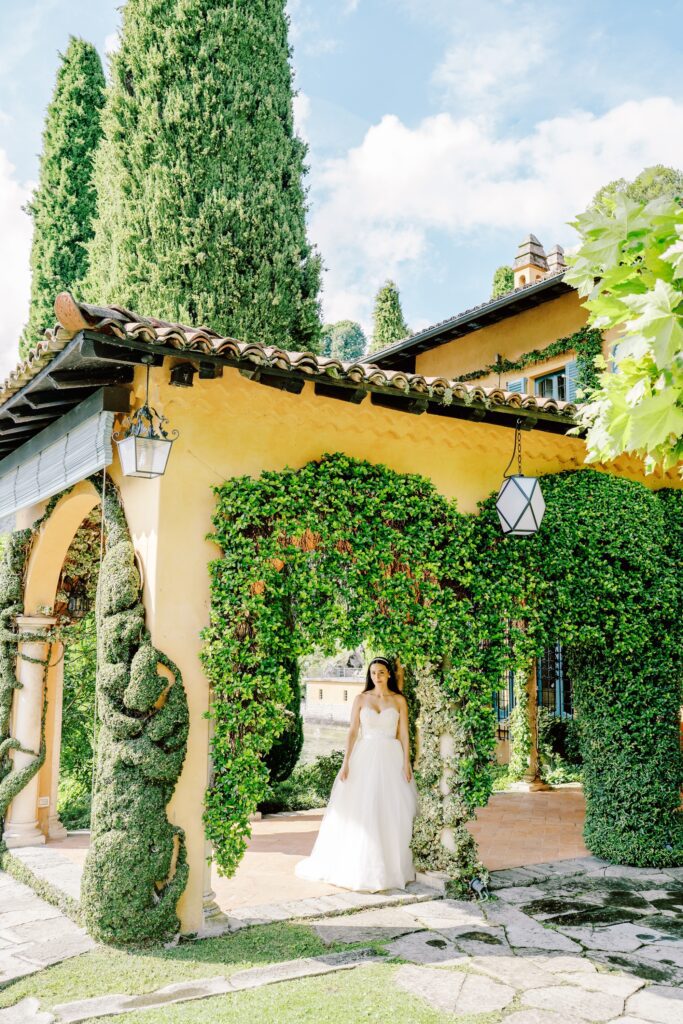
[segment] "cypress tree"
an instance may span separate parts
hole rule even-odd
[[[375,352],[408,335],[409,331],[403,316],[398,289],[393,281],[387,280],[376,295],[373,316],[373,335],[369,351],[370,353]]]
[[[45,330],[54,325],[54,297],[64,289],[77,289],[87,270],[86,244],[92,239],[96,200],[93,178],[93,158],[101,137],[100,113],[104,100],[105,81],[100,58],[94,45],[72,36],[58,71],[53,97],[47,109],[40,166],[39,185],[27,208],[34,221],[31,261],[32,279],[29,318],[23,332],[19,347],[21,358],[40,341]]]
[[[513,268],[508,265],[502,265],[495,271],[492,284],[491,299],[496,298],[508,293],[514,289],[514,275]]]
[[[319,300],[320,262],[305,238],[306,193],[302,184],[306,146],[293,132],[292,81],[284,0],[129,0],[123,9],[121,45],[111,61],[112,83],[103,115],[104,137],[96,163],[98,211],[86,296],[95,303],[118,303],[142,313],[194,325],[204,324],[242,340],[318,350],[320,331]]]

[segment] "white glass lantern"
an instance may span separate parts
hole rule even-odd
[[[521,455],[521,420],[518,418],[515,430],[515,446],[512,457],[504,473],[504,479],[498,494],[496,505],[501,527],[505,536],[531,536],[538,531],[545,512],[545,501],[537,478],[524,476],[522,472]],[[507,475],[516,455],[518,463],[518,474]]]
[[[148,402],[149,380],[149,365],[147,371],[146,394],[144,405],[123,421],[124,434],[120,437],[114,435],[124,476],[132,476],[150,479],[164,475],[172,445],[179,432],[174,430],[171,437],[165,427],[168,420],[150,407]]]

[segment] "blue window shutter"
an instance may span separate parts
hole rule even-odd
[[[611,372],[615,373],[619,372],[617,360],[617,354],[619,347],[619,343],[616,343],[611,346],[610,354],[611,358],[610,368]]]
[[[577,360],[571,360],[565,365],[566,387],[566,401],[571,402],[576,402],[576,388],[578,368],[577,367]]]
[[[505,385],[505,389],[510,392],[522,393],[526,393],[527,387],[527,378],[520,378],[515,380],[510,381]]]

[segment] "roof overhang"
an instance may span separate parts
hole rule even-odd
[[[574,290],[565,281],[562,273],[521,288],[429,327],[364,358],[364,362],[370,362],[383,367],[415,373],[415,361],[418,354],[434,348],[558,298]]]
[[[168,360],[190,362],[198,372],[199,380],[221,377],[225,367],[234,368],[246,378],[261,385],[299,395],[307,383],[312,383],[317,396],[357,404],[369,398],[373,405],[413,415],[430,414],[512,427],[521,419],[523,428],[564,434],[575,424],[573,407],[559,409],[550,399],[541,404],[532,396],[511,395],[500,389],[488,389],[435,378],[424,378],[356,364],[345,364],[305,354],[290,354],[282,350],[224,340],[219,351],[179,347],[175,344],[152,342],[142,337],[122,337],[93,330],[81,330],[31,379],[0,406],[0,477],[18,462],[31,458],[36,446],[44,447],[52,426],[59,434],[72,415],[78,416],[97,392],[107,396],[112,411],[128,411],[128,391],[137,365],[162,366]]]

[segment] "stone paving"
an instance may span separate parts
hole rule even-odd
[[[58,909],[42,900],[28,887],[0,870],[0,985],[21,977],[37,972],[48,966],[95,948],[95,943],[84,930],[75,924]]]
[[[325,915],[312,918],[309,923],[324,943],[366,943],[350,950],[244,970],[230,976],[180,982],[141,996],[124,993],[63,1004],[46,1011],[35,998],[0,1011],[0,1024],[75,1024],[106,1015],[201,999],[335,971],[357,969],[377,959],[395,966],[390,983],[418,998],[448,1019],[494,1012],[504,1024],[683,1024],[683,869],[652,871],[613,867],[591,856],[497,872],[491,879],[496,898],[475,903],[442,898],[423,892],[395,905],[336,912],[328,904]],[[3,928],[0,917],[0,935],[15,932],[8,956],[36,965],[27,933],[16,932],[22,923]],[[62,947],[59,911],[33,909],[48,916],[33,919],[43,929],[42,944]],[[23,906],[3,913],[21,913],[31,894],[23,886],[16,889]],[[75,926],[63,919],[74,931],[72,941],[85,938]],[[0,887],[19,886],[0,874]],[[368,944],[384,942],[384,956]],[[43,951],[43,963],[54,962]]]

